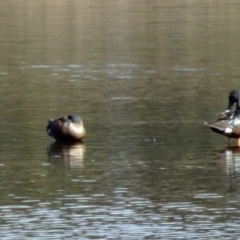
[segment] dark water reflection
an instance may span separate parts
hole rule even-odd
[[[239,63],[239,2],[233,1],[220,4],[209,1],[194,1],[149,2],[141,1],[130,3],[126,1],[110,2],[101,1],[97,2],[58,1],[46,2],[38,1],[22,3],[17,1],[0,3],[0,19],[2,24],[0,49],[2,54],[0,61],[1,128],[0,155],[0,239],[7,239],[200,239],[237,239],[240,234],[239,225],[240,153],[238,148],[226,148],[228,140],[213,133],[203,126],[204,121],[212,120],[217,112],[225,108],[228,89],[238,86],[240,72]],[[82,115],[87,132],[87,136],[83,144],[69,145],[59,145],[47,136],[45,128],[48,119],[70,113]]]

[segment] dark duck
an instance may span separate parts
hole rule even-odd
[[[56,141],[61,142],[75,142],[80,141],[85,137],[86,133],[86,131],[84,127],[82,119],[77,115],[69,115],[56,119],[52,119],[48,121],[48,124],[46,128],[48,135],[56,140]]]
[[[218,115],[216,120],[214,122],[210,123],[205,123],[206,126],[210,127],[211,130],[215,132],[225,136],[228,137],[228,143],[230,146],[230,139],[233,138],[237,139],[237,145],[240,146],[240,94],[238,90],[234,89],[234,90],[230,91],[228,99],[228,105],[226,110]],[[234,104],[236,104],[236,109],[232,111],[231,109]]]

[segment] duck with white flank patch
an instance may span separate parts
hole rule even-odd
[[[218,118],[212,123],[205,123],[206,127],[207,125],[211,130],[215,132],[223,135],[227,137],[228,137],[228,143],[230,146],[230,139],[233,138],[237,139],[237,145],[240,146],[240,94],[238,90],[235,89],[229,92],[229,100],[228,105],[226,110],[218,115]],[[231,111],[231,109],[234,104],[235,102],[236,104],[236,109],[235,111]]]
[[[80,141],[85,137],[86,133],[86,131],[84,127],[82,119],[77,115],[69,115],[56,119],[52,119],[48,121],[48,126],[47,124],[46,130],[49,136],[53,137],[56,141],[63,142],[73,142]]]

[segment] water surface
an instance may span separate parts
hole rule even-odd
[[[0,3],[1,37],[0,82],[1,108],[0,175],[0,239],[161,239],[237,239],[240,234],[239,201],[240,153],[238,147],[227,148],[227,139],[210,131],[203,126],[204,121],[213,120],[216,114],[226,108],[228,90],[239,86],[239,12],[240,4],[236,1],[230,1],[219,4],[215,1],[194,1],[147,2],[141,0],[132,2],[88,1],[67,1],[35,2],[17,1]],[[82,115],[88,134],[83,144],[69,146],[56,144],[44,131],[48,119],[70,113]]]

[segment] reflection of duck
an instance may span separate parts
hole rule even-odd
[[[68,115],[70,116],[65,116],[58,119],[51,119],[48,123],[48,124],[46,128],[48,135],[54,138],[55,140],[63,142],[67,142],[80,141],[84,138],[86,133],[85,128],[84,128],[82,119],[79,116],[75,115]]]
[[[226,166],[227,172],[233,174],[233,173],[237,173],[240,174],[240,149],[237,147],[232,147],[225,150],[225,155],[224,157],[226,161]]]
[[[240,187],[239,185],[240,181],[240,148],[238,147],[230,147],[226,149],[221,153],[224,161],[224,165],[223,165],[225,172],[227,176],[228,184],[228,188],[231,192],[236,190],[239,191]]]
[[[228,142],[230,145],[230,138],[235,138],[239,141],[237,141],[237,145],[240,146],[240,115],[235,113],[236,112],[230,112],[228,113],[224,112],[223,114],[219,114],[221,115],[217,117],[219,118],[212,123],[205,123],[205,125],[211,128],[211,130],[217,133],[224,135],[224,136],[228,137]]]
[[[83,143],[67,144],[62,144],[58,142],[53,142],[55,143],[50,144],[47,149],[48,150],[48,154],[50,158],[51,161],[55,163],[61,163],[66,164],[70,167],[83,167],[83,162],[85,149],[85,145]]]

